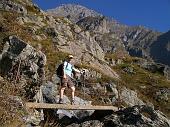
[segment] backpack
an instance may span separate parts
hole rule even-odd
[[[56,70],[56,73],[59,78],[62,78],[64,73],[63,71],[64,67],[64,63],[61,63]],[[66,69],[68,65],[68,61],[66,67]]]
[[[56,73],[59,78],[62,78],[63,74],[63,70],[64,64],[63,62],[62,64],[60,64],[56,70]]]

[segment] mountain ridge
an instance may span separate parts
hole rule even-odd
[[[100,39],[99,40],[99,44],[104,45],[102,44],[101,43],[102,39],[101,39],[103,35],[96,35],[99,33],[94,33],[97,31],[101,31],[100,34],[109,33],[110,33],[120,39],[117,39],[122,42],[125,48],[129,53],[130,55],[135,56],[151,59],[156,62],[157,61],[162,62],[162,64],[166,64],[166,65],[170,66],[170,62],[166,61],[170,56],[168,55],[169,56],[165,55],[168,54],[168,49],[159,49],[166,52],[162,57],[157,57],[156,59],[154,52],[151,53],[151,49],[153,49],[153,43],[156,43],[157,38],[162,35],[168,33],[163,33],[155,31],[146,27],[140,26],[132,26],[130,27],[126,25],[120,23],[113,19],[111,19],[102,15],[103,14],[96,13],[92,10],[87,8],[80,5],[65,4],[65,5],[57,7],[58,8],[52,11],[58,13],[57,17],[58,16],[62,16],[66,17],[71,13],[70,18],[76,20],[77,25],[78,25],[84,29],[84,30],[91,31],[91,33],[97,34],[92,37]],[[65,15],[60,15],[63,10],[64,12],[64,8],[68,8],[69,12],[65,11]],[[79,14],[81,15],[82,10],[84,11],[85,15],[79,17],[81,17],[82,18],[77,18]],[[70,12],[74,12],[74,11],[70,10],[72,9],[74,10],[76,7],[76,10],[80,9],[76,14]],[[99,22],[98,21],[102,21],[102,24]],[[107,42],[109,41],[105,39],[106,43]],[[48,10],[48,13],[50,13],[50,10]],[[105,25],[103,25],[103,22],[105,22]],[[166,58],[164,60],[163,56],[164,57]],[[87,16],[86,14],[88,11]],[[114,51],[109,50],[112,52]],[[114,40],[113,37],[112,40]]]

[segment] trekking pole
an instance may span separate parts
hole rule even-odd
[[[85,103],[85,70],[83,70],[83,99]]]

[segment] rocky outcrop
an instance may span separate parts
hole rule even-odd
[[[7,11],[17,12],[20,13],[27,14],[27,11],[25,7],[20,4],[12,2],[13,1],[7,0],[1,0],[0,3],[0,9]]]
[[[103,121],[105,126],[123,126],[123,127],[127,126],[131,126],[136,127],[136,126],[140,127],[145,126],[158,127],[162,126],[166,127],[170,126],[170,121],[158,111],[156,111],[150,107],[144,105],[140,106],[136,105],[136,106],[131,107],[123,110],[116,113],[118,115],[112,115],[104,117]]]
[[[145,103],[143,101],[139,99],[136,92],[132,90],[126,89],[128,88],[123,88],[121,91],[120,95],[120,99],[126,103],[126,104],[130,106],[139,105],[144,105]]]
[[[4,76],[6,76],[11,80],[15,80],[16,82],[20,82],[21,80],[25,80],[23,81],[26,82],[22,84],[23,89],[26,88],[26,89],[25,89],[28,93],[26,93],[30,96],[32,96],[28,94],[30,93],[26,90],[30,87],[26,86],[29,84],[25,83],[30,79],[31,83],[36,84],[35,87],[36,88],[38,84],[43,82],[41,81],[45,79],[45,75],[44,66],[46,63],[46,56],[40,50],[38,51],[34,48],[28,44],[21,40],[15,36],[11,36],[8,38],[4,39],[4,42],[3,49],[0,55],[0,74]],[[36,91],[31,91],[34,92]]]
[[[86,17],[86,18],[79,20],[76,24],[80,26],[84,30],[90,31],[96,33],[102,33],[102,34],[110,32],[109,31],[109,29],[107,27],[107,23],[105,17]]]
[[[170,79],[170,67],[166,65],[160,63],[156,63],[152,61],[150,61],[143,59],[139,59],[141,60],[137,60],[139,61],[135,63],[138,64],[140,67],[145,69],[153,73],[158,73],[163,75],[168,79]]]

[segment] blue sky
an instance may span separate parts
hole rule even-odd
[[[45,10],[54,8],[61,5],[62,4],[72,3],[79,4],[103,14],[103,15],[114,18],[114,19],[123,24],[129,25],[130,26],[141,25],[158,31],[165,32],[169,30],[170,30],[170,0],[33,0],[33,2],[37,4],[41,9]]]

